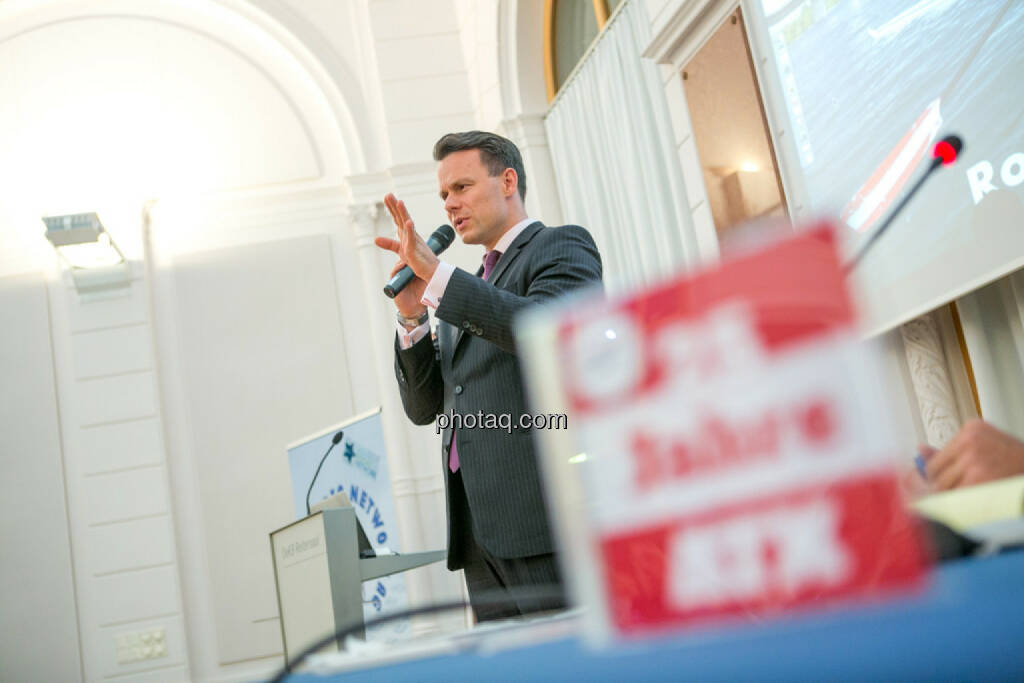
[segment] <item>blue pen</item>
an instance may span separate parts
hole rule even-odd
[[[927,479],[926,468],[926,462],[924,456],[920,453],[915,453],[914,460],[917,470],[922,477],[922,478]]]

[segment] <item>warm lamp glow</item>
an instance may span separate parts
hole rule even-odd
[[[122,256],[112,245],[109,235],[104,232],[99,237],[96,242],[63,246],[58,249],[61,256],[74,268],[95,268],[116,265],[123,260]]]
[[[44,217],[43,221],[46,226],[45,236],[53,245],[63,260],[75,269],[92,269],[113,266],[124,262],[124,256],[105,230],[96,213],[80,213],[61,216]]]

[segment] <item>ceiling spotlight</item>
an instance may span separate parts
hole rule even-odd
[[[73,268],[89,269],[114,266],[124,262],[123,255],[104,228],[97,214],[93,212],[59,216],[43,217],[43,221],[46,226],[46,236],[66,263]]]
[[[131,272],[122,253],[103,226],[97,214],[93,212],[41,218],[46,226],[46,237],[52,244],[63,261],[69,266],[72,282],[80,295],[104,297],[118,292],[127,293],[131,278]]]

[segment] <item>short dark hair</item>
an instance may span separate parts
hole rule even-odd
[[[434,146],[433,157],[435,161],[440,161],[450,154],[455,152],[472,149],[479,150],[482,163],[486,165],[491,176],[497,176],[510,167],[516,172],[518,179],[518,191],[521,199],[525,201],[526,185],[526,176],[521,155],[516,145],[511,141],[497,134],[481,131],[469,131],[457,133],[449,133],[440,138]]]

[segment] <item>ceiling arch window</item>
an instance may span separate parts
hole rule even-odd
[[[552,101],[560,88],[564,84],[597,36],[607,23],[609,16],[623,0],[546,0],[544,12],[544,54],[545,76],[548,102]]]

